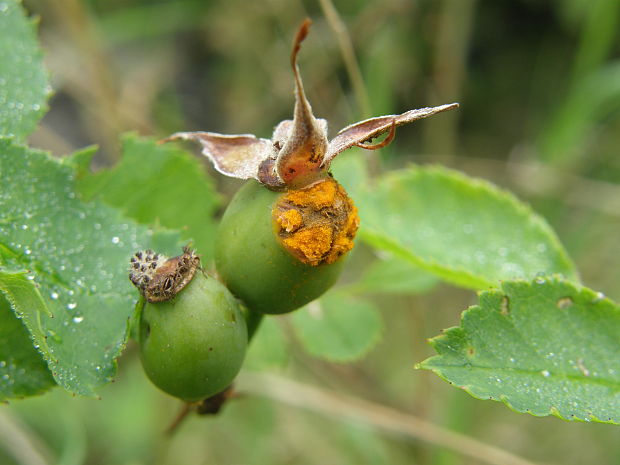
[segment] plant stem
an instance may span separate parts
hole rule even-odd
[[[263,318],[263,314],[261,313],[250,310],[248,310],[246,314],[246,320],[248,335],[248,343],[250,342],[258,329]]]
[[[356,420],[381,430],[412,439],[425,441],[454,451],[492,465],[534,465],[532,462],[501,449],[456,432],[451,431],[411,415],[375,403],[308,385],[272,374],[244,372],[238,379],[240,391],[268,398],[294,406],[312,411],[341,420]]]

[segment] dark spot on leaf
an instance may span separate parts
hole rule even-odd
[[[503,296],[502,301],[501,299],[500,310],[501,314],[506,316],[509,315],[510,311],[509,304],[509,300],[508,296]]]
[[[469,356],[473,356],[475,353],[475,349],[472,347],[468,347],[467,350],[467,352]]]
[[[573,305],[573,301],[571,297],[563,297],[558,300],[556,304],[559,309],[566,309]]]

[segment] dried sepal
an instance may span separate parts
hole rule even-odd
[[[278,177],[289,187],[300,187],[308,185],[325,176],[325,172],[321,168],[328,144],[327,133],[327,125],[324,120],[318,121],[314,116],[310,105],[305,94],[302,81],[297,63],[297,57],[302,43],[308,33],[311,21],[307,18],[302,24],[295,37],[291,57],[291,65],[293,70],[295,82],[295,101],[294,118],[285,138],[281,139],[285,141],[277,156],[275,167]],[[275,128],[282,130],[282,124]]]
[[[164,255],[155,254],[151,251],[137,252],[131,259],[129,278],[148,302],[154,303],[170,300],[190,283],[200,265],[200,258],[188,247],[184,247],[182,255],[168,259]]]
[[[353,146],[357,146],[378,136],[389,130],[393,127],[397,127],[421,119],[458,107],[459,103],[454,103],[433,107],[429,107],[411,110],[399,115],[390,115],[375,117],[355,123],[343,129],[330,141],[327,152],[323,164],[323,168],[328,168],[333,158],[343,151]],[[362,145],[363,148],[368,148],[372,149],[373,147],[365,147]]]
[[[354,144],[357,147],[362,148],[368,150],[377,150],[385,147],[391,143],[395,136],[396,128],[396,123],[395,119],[393,119],[389,129],[389,133],[383,141],[377,143],[371,144],[369,140],[362,143],[359,142]]]
[[[433,107],[411,110],[399,115],[389,115],[372,118],[355,123],[341,130],[335,138],[329,142],[327,136],[327,122],[323,119],[315,118],[305,94],[297,62],[297,57],[303,41],[308,34],[311,21],[307,18],[300,27],[295,37],[291,54],[291,66],[294,74],[295,90],[295,107],[293,120],[284,120],[276,126],[271,140],[257,138],[253,135],[225,135],[207,132],[179,132],[162,141],[181,139],[196,141],[202,145],[202,153],[210,159],[218,171],[228,176],[243,179],[253,178],[272,190],[298,189],[310,186],[326,177],[331,162],[336,155],[350,147],[357,146],[367,149],[378,149],[390,143],[394,136],[396,127],[448,110],[458,107],[457,103]],[[385,140],[377,144],[367,143],[387,131],[391,131]]]
[[[200,143],[202,147],[202,154],[211,160],[216,170],[227,176],[242,179],[258,179],[258,172],[260,164],[274,153],[273,143],[269,140],[260,138],[250,134],[234,135],[226,135],[208,132],[178,132],[160,142],[166,142],[179,139],[195,141]]]

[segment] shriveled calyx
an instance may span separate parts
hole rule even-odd
[[[355,123],[343,129],[329,142],[327,135],[327,121],[314,116],[309,102],[305,94],[297,62],[297,58],[302,43],[309,31],[311,21],[307,19],[301,25],[294,39],[291,55],[291,63],[294,79],[295,106],[292,120],[284,120],[275,127],[271,140],[257,137],[251,134],[227,135],[209,132],[177,132],[163,141],[181,139],[197,141],[202,145],[202,153],[210,159],[218,171],[227,176],[243,179],[255,179],[271,190],[284,190],[305,188],[326,177],[332,160],[341,152],[353,146],[374,150],[387,145],[394,137],[396,127],[448,110],[458,107],[456,103],[407,111],[399,115],[379,116]],[[378,144],[369,143],[372,139],[389,132],[386,139]]]
[[[293,255],[304,263],[315,266],[323,263],[330,264],[353,248],[353,240],[360,223],[357,209],[343,188],[333,178],[329,177],[306,188],[288,191],[280,196],[274,205],[272,213],[276,235],[281,244]]]
[[[182,255],[172,258],[168,258],[160,254],[154,253],[150,250],[137,252],[131,259],[129,278],[149,303],[163,302],[173,298],[190,283],[200,265],[200,258],[188,247],[184,247]]]

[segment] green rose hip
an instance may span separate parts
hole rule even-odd
[[[219,393],[229,386],[241,368],[247,345],[247,328],[240,304],[221,283],[203,273],[199,266],[198,258],[191,251],[187,250],[182,256],[163,261],[160,257],[147,253],[138,253],[132,262],[131,280],[143,293],[139,318],[139,342],[142,365],[149,379],[158,387],[169,394],[188,402],[198,401]]]
[[[215,259],[218,272],[225,285],[253,311],[270,314],[285,313],[300,307],[320,296],[335,283],[342,269],[343,261],[340,257],[352,248],[354,235],[358,225],[357,211],[343,189],[331,177],[308,188],[285,192],[273,192],[252,181],[243,186],[230,203],[218,228]]]
[[[354,146],[370,150],[380,149],[392,141],[397,127],[457,107],[457,103],[413,110],[397,115],[380,116],[357,122],[341,130],[330,141],[327,136],[327,121],[315,117],[305,93],[297,63],[297,57],[302,43],[309,31],[311,21],[305,20],[294,38],[290,61],[293,73],[295,104],[292,120],[281,121],[274,129],[271,140],[249,134],[227,135],[210,132],[177,132],[164,141],[182,139],[200,142],[204,156],[209,158],[219,172],[227,176],[250,180],[233,199],[225,214],[219,229],[216,250],[216,264],[218,272],[230,290],[253,310],[262,313],[282,313],[294,310],[322,294],[335,282],[342,266],[341,256],[353,246],[353,238],[359,222],[355,208],[345,192],[329,175],[330,164],[339,153]],[[374,138],[387,133],[386,139],[378,143],[370,143]],[[325,201],[335,191],[333,202]]]

